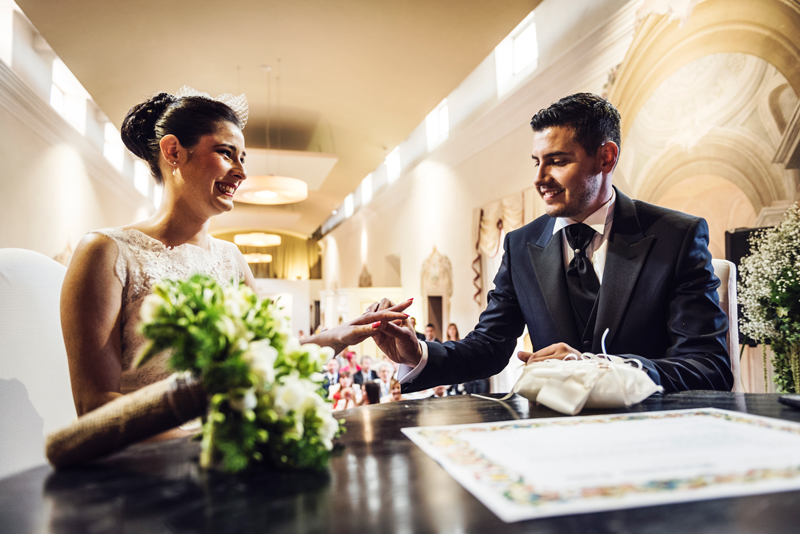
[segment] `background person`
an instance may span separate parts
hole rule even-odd
[[[361,370],[354,374],[354,383],[360,385],[377,380],[378,376],[377,372],[371,369],[372,363],[372,357],[364,355],[361,359]]]
[[[363,385],[363,390],[361,404],[362,406],[376,404],[380,404],[380,387],[378,383],[374,382],[365,382]]]

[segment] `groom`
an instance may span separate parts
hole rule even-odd
[[[411,329],[384,322],[375,340],[388,357],[401,364],[399,375],[404,391],[416,391],[442,384],[461,383],[494,375],[506,367],[517,340],[527,325],[535,353],[519,352],[519,357],[528,363],[563,358],[571,353],[600,352],[603,333],[608,328],[607,353],[639,360],[649,376],[667,392],[695,389],[731,391],[733,381],[726,343],[727,317],[718,305],[718,278],[714,275],[708,245],[708,226],[703,219],[630,199],[611,185],[620,150],[620,115],[614,106],[599,96],[581,93],[565,97],[532,117],[534,182],[548,213],[506,236],[502,263],[488,297],[488,305],[475,329],[463,340],[444,344],[419,342]],[[372,305],[370,311],[392,305],[386,300]]]

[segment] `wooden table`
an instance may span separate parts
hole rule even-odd
[[[55,473],[48,467],[39,467],[0,481],[0,534],[47,532],[61,533],[140,532],[152,534],[190,532],[223,533],[272,532],[411,533],[416,532],[467,533],[471,532],[612,533],[800,533],[800,491],[544,519],[505,525],[400,432],[402,427],[483,422],[523,418],[553,417],[559,414],[516,397],[508,405],[467,397],[451,397],[379,405],[339,412],[347,421],[347,432],[341,440],[346,447],[333,459],[328,473],[268,472],[234,477],[197,468],[198,443],[186,440],[137,445],[113,456],[75,470]],[[708,407],[717,407],[800,422],[800,412],[778,404],[776,395],[693,392],[652,398],[628,411],[644,411]],[[608,413],[586,409],[583,414]]]

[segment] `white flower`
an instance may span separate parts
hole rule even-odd
[[[322,418],[322,424],[320,428],[320,436],[327,450],[332,449],[332,440],[339,428],[339,423],[332,415],[328,415],[323,417]]]
[[[287,340],[284,346],[284,350],[286,354],[290,354],[296,352],[303,351],[307,350],[308,344],[303,346],[300,345],[299,340],[295,337],[290,336]]]
[[[243,358],[251,364],[254,372],[260,376],[265,382],[270,383],[275,381],[275,373],[274,366],[278,356],[278,351],[270,345],[269,339],[263,339],[250,343],[248,350],[243,354]]]
[[[239,412],[246,410],[253,410],[257,404],[257,399],[254,388],[250,388],[241,395],[236,395],[230,399],[229,404],[232,409]]]
[[[287,414],[291,411],[296,410],[301,407],[310,395],[317,396],[315,391],[316,385],[306,380],[301,379],[294,375],[290,375],[284,379],[283,383],[275,389],[275,398],[274,407],[279,416],[283,416]]]
[[[224,301],[224,306],[227,314],[236,318],[241,318],[244,310],[248,309],[248,304],[246,300],[246,292],[245,292],[237,287],[229,286],[223,289]]]
[[[231,318],[226,315],[222,315],[220,319],[216,324],[221,333],[230,339],[234,339],[236,336],[236,326]]]
[[[331,347],[320,347],[320,353],[321,363],[323,364],[331,360],[335,355],[335,350]]]
[[[158,310],[161,306],[164,300],[159,296],[155,294],[149,294],[144,299],[140,312],[141,321],[145,323],[149,323],[153,321]]]

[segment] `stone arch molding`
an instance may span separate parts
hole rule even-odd
[[[622,116],[622,134],[623,142],[639,111],[660,84],[684,64],[708,55],[729,52],[750,54],[761,58],[773,65],[782,73],[796,93],[800,95],[800,48],[797,38],[800,33],[800,4],[792,0],[707,0],[696,5],[687,23],[683,25],[665,15],[649,15],[638,25],[632,44],[617,72],[608,97],[618,108]]]
[[[685,179],[704,174],[711,174],[719,176],[733,183],[743,191],[757,213],[763,208],[771,206],[774,201],[785,199],[787,195],[785,173],[772,163],[772,155],[768,147],[764,146],[764,142],[746,131],[716,128],[706,134],[691,150],[687,151],[679,146],[672,146],[650,160],[640,174],[648,179],[641,182],[634,194],[637,198],[649,202],[655,202],[665,194],[668,189]]]
[[[442,322],[445,328],[448,323],[449,325],[450,302],[453,292],[453,282],[452,265],[448,257],[443,255],[434,247],[430,256],[423,262],[421,272],[421,293],[423,298],[424,308],[424,320],[426,325],[429,321],[428,314],[428,296],[440,296],[442,299]]]

